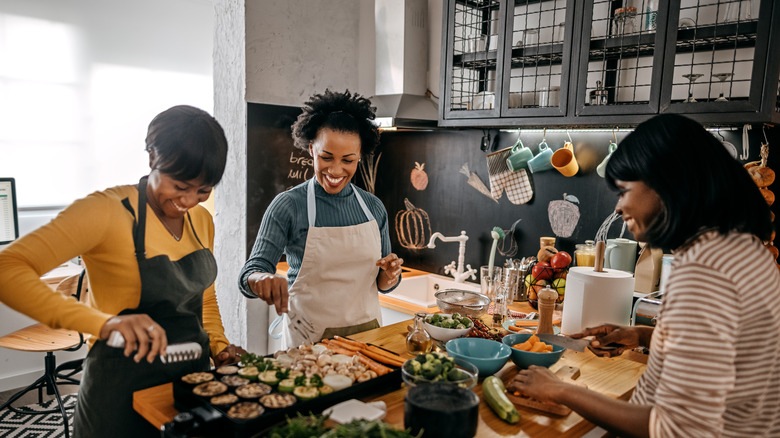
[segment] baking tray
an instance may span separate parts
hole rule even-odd
[[[262,431],[282,422],[288,417],[294,418],[299,412],[305,415],[312,413],[317,414],[329,407],[346,400],[364,397],[374,394],[383,394],[400,388],[402,379],[400,369],[385,365],[391,368],[392,372],[329,394],[307,401],[298,401],[290,407],[275,409],[266,409],[263,415],[253,419],[246,420],[234,419],[227,416],[228,407],[217,407],[208,402],[209,397],[204,397],[193,394],[192,390],[196,385],[187,384],[179,380],[173,382],[174,406],[181,412],[199,408],[201,414],[206,410],[209,414],[210,420],[205,424],[200,425],[197,436],[212,436],[242,438],[251,437]],[[211,370],[217,380],[221,377]],[[233,393],[235,388],[229,387],[228,392]]]

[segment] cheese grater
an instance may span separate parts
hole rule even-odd
[[[166,347],[166,356],[160,356],[161,363],[166,364],[199,359],[202,354],[202,349],[201,345],[195,342],[188,342],[184,343],[171,344]],[[117,331],[112,331],[107,341],[108,346],[116,348],[121,348],[125,346],[125,340],[121,333]]]

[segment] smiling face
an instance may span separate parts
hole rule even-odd
[[[316,137],[309,146],[309,151],[314,159],[314,169],[317,182],[330,194],[337,194],[347,186],[356,172],[361,152],[361,142],[358,133],[349,133],[323,128],[318,133]]]
[[[628,181],[616,180],[615,184],[619,190],[619,199],[615,209],[617,213],[622,215],[622,218],[628,228],[637,240],[643,241],[647,241],[646,232],[649,228],[660,215],[663,210],[663,203],[657,193],[642,181]]]
[[[214,187],[204,184],[201,178],[188,181],[180,181],[154,168],[149,175],[147,190],[148,203],[153,210],[160,218],[177,219],[183,218],[188,210],[207,200]]]

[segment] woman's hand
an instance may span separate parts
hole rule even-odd
[[[102,326],[99,335],[100,339],[107,339],[112,331],[118,331],[125,338],[124,354],[127,358],[135,351],[137,352],[133,358],[137,363],[145,357],[149,363],[153,362],[156,356],[164,355],[167,347],[167,337],[164,329],[145,314],[132,314],[112,317]]]
[[[269,305],[274,305],[278,315],[288,312],[288,285],[287,278],[282,276],[263,272],[253,272],[247,279],[248,284],[253,293]]]
[[[217,355],[214,359],[215,366],[219,367],[219,366],[237,363],[242,355],[248,353],[242,347],[230,344]]]
[[[592,328],[587,328],[581,332],[570,335],[573,338],[582,338],[588,336],[595,336],[588,348],[596,355],[602,357],[612,357],[621,355],[624,351],[633,349],[639,346],[642,337],[642,333],[639,328],[631,326],[620,326],[612,324],[606,324]]]
[[[532,365],[527,369],[519,370],[519,372],[507,386],[508,391],[518,391],[525,395],[540,401],[551,401],[556,402],[555,397],[558,390],[565,390],[565,384],[552,373],[548,368]]]
[[[382,290],[387,290],[397,283],[402,271],[403,259],[399,258],[396,254],[390,253],[389,255],[377,261],[376,264],[381,269],[378,288]]]

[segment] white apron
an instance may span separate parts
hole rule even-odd
[[[282,348],[289,348],[336,335],[344,336],[381,326],[381,317],[376,280],[379,268],[375,264],[381,257],[381,236],[375,219],[354,186],[353,192],[368,220],[362,224],[340,227],[315,227],[316,210],[315,191],[315,180],[311,178],[307,191],[307,209],[309,225],[303,260],[298,276],[289,290],[289,310],[284,319]]]

